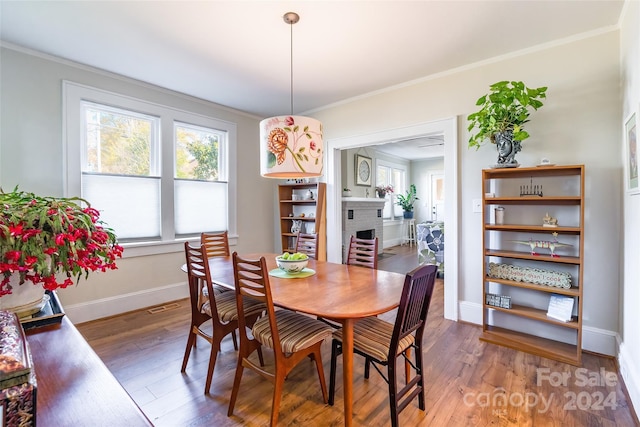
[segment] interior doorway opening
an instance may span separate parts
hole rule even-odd
[[[418,138],[441,133],[444,137],[445,166],[444,175],[444,192],[447,202],[444,206],[444,222],[450,224],[447,228],[447,251],[445,251],[445,263],[447,267],[447,273],[444,279],[445,296],[444,307],[444,318],[458,321],[458,239],[459,219],[458,210],[459,200],[458,177],[458,150],[457,117],[451,118],[357,136],[328,140],[326,149],[327,159],[326,171],[327,187],[327,224],[331,224],[327,233],[327,259],[332,262],[342,262],[342,225],[341,150],[382,144],[391,142]]]

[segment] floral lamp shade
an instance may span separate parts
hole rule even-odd
[[[323,176],[323,158],[324,150],[322,124],[318,120],[303,116],[278,116],[262,120],[260,124],[261,175],[264,177],[289,179],[294,178],[307,178]]]

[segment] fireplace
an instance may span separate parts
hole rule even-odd
[[[370,230],[365,230],[357,231],[356,233],[356,237],[362,239],[374,239],[375,237],[375,229],[368,229]]]
[[[351,235],[361,238],[369,239],[378,238],[378,253],[382,253],[383,249],[383,227],[382,210],[384,207],[385,200],[378,198],[367,198],[345,197],[342,200],[342,219],[343,232],[342,236],[343,248],[343,262],[346,262],[346,255]]]

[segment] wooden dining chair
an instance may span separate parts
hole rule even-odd
[[[330,337],[333,329],[322,322],[303,314],[284,309],[274,309],[265,257],[257,259],[246,259],[233,252],[234,275],[239,317],[240,348],[237,365],[228,412],[228,416],[232,416],[238,395],[244,368],[252,369],[265,378],[274,383],[271,413],[271,426],[277,426],[280,403],[285,379],[292,369],[308,357],[315,361],[324,403],[327,403],[327,391],[321,356],[321,346],[325,338]],[[265,304],[267,308],[267,315],[256,321],[251,330],[253,339],[248,337],[245,326],[252,327],[244,322],[242,296],[245,302],[253,298]],[[273,373],[257,365],[249,358],[254,351],[259,350],[263,346],[273,350],[275,365]]]
[[[203,338],[211,344],[211,350],[205,388],[205,394],[209,393],[216,360],[222,339],[227,335],[235,331],[238,327],[238,315],[235,292],[215,293],[212,288],[211,276],[205,246],[192,246],[189,242],[185,242],[185,250],[191,311],[191,319],[188,338],[182,365],[181,372],[185,372],[191,350],[196,344],[197,335]],[[247,317],[242,324],[253,325],[258,317],[263,313],[266,308],[264,304],[251,300],[246,303],[242,315]],[[201,290],[204,283],[208,291],[206,300],[202,301]],[[211,333],[207,332],[211,328]]]
[[[228,231],[222,232],[205,232],[201,233],[200,238],[201,245],[205,247],[208,258],[223,256],[230,256],[230,253],[228,237]],[[214,293],[230,292],[234,291],[214,283],[212,285]],[[201,297],[202,301],[206,301],[207,295],[207,286],[201,286]],[[234,329],[232,332],[232,338],[234,349],[238,350],[237,336]]]
[[[309,257],[313,259],[317,259],[318,255],[317,234],[298,233],[296,240],[296,244],[295,251],[297,252],[306,254]]]
[[[346,264],[351,265],[357,265],[377,269],[378,251],[378,238],[370,239],[364,239],[358,238],[352,235],[350,241]]]
[[[221,256],[230,256],[230,252],[228,238],[228,231],[222,232],[205,232],[201,233],[201,244],[205,246],[208,257]]]
[[[425,399],[422,354],[423,346],[423,338],[428,310],[433,292],[437,269],[436,265],[422,265],[406,275],[395,323],[391,324],[377,317],[367,317],[354,324],[354,353],[365,356],[365,378],[369,378],[370,364],[374,367],[389,386],[389,398],[392,427],[398,426],[398,414],[417,396],[419,408],[425,411]],[[335,395],[335,383],[337,356],[342,353],[342,328],[333,332],[329,394],[329,404],[333,406]],[[405,385],[399,391],[397,383],[396,360],[401,356],[405,359]],[[410,361],[410,351],[413,347],[415,355],[414,361]],[[381,370],[378,365],[388,367],[386,376]],[[415,372],[415,376],[410,380],[409,373],[412,368]]]

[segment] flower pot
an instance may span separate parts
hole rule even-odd
[[[403,216],[406,219],[412,219],[414,215],[413,211],[404,211]]]
[[[350,189],[349,191],[344,191],[343,189],[343,194],[342,192],[343,197],[351,197],[351,193]]]
[[[386,197],[386,193],[382,192],[379,192],[378,190],[377,194],[378,198],[384,198]]]
[[[494,135],[498,156],[497,167],[516,167],[519,165],[515,158],[516,154],[521,151],[521,142],[513,140],[513,130],[507,129],[506,131],[497,133]]]
[[[25,317],[38,312],[43,306],[45,295],[45,291],[41,284],[34,284],[30,281],[26,281],[20,285],[19,282],[20,279],[19,274],[15,273],[10,276],[9,284],[12,286],[12,293],[7,295],[0,296],[0,309],[17,313],[19,317]]]

